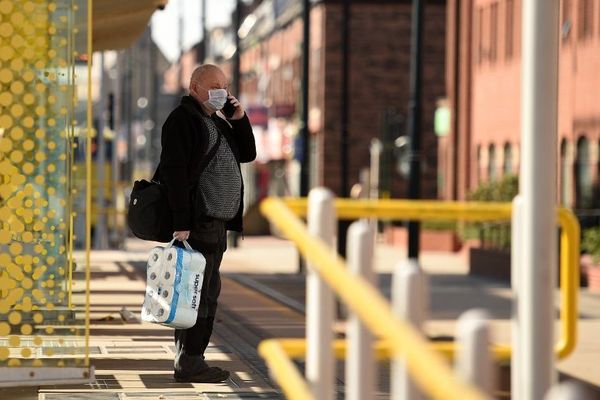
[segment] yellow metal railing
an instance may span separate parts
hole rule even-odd
[[[484,398],[483,394],[455,378],[438,353],[452,358],[455,350],[453,342],[436,342],[430,347],[424,338],[410,326],[393,315],[387,301],[366,281],[349,273],[342,259],[334,254],[322,241],[311,236],[298,216],[307,215],[307,199],[288,199],[284,200],[269,198],[261,203],[261,210],[273,224],[298,246],[300,251],[338,295],[381,340],[375,346],[377,357],[383,359],[395,354],[405,358],[412,377],[428,395],[437,399],[459,398],[464,399]],[[512,205],[508,203],[464,203],[431,201],[381,200],[377,201],[337,199],[335,203],[338,219],[372,218],[404,220],[430,220],[497,221],[511,219]],[[579,281],[579,223],[569,210],[559,208],[557,217],[561,230],[561,268],[560,272],[561,302],[561,338],[556,346],[557,357],[563,358],[572,352],[576,344],[577,312],[577,292]],[[306,353],[306,341],[302,339],[265,340],[259,347],[260,353],[266,360],[285,393],[291,399],[311,399],[305,382],[288,358],[302,358]],[[493,344],[492,349],[497,358],[510,359],[511,351],[509,346]],[[342,359],[345,355],[346,345],[342,339],[332,342],[336,356]]]
[[[307,400],[312,399],[309,387],[304,379],[289,357],[287,350],[283,347],[279,341],[275,340],[266,340],[261,343],[259,347],[260,354],[266,359],[270,366],[270,372],[274,379],[279,382],[287,397],[291,399],[300,400]]]
[[[319,274],[337,294],[376,336],[389,344],[390,352],[405,359],[412,378],[428,395],[435,399],[485,399],[485,395],[456,377],[441,355],[429,346],[427,340],[410,325],[394,315],[389,304],[376,289],[362,278],[349,273],[344,261],[320,240],[310,235],[302,221],[279,199],[266,199],[261,206],[261,210],[290,240],[294,241],[307,260],[312,263]],[[259,352],[266,360],[271,370],[282,377],[278,381],[288,399],[310,399],[310,394],[297,392],[295,387],[292,383],[298,380],[297,372],[289,376],[284,371],[289,371],[289,359],[282,356],[280,344],[275,340],[268,340],[259,345]]]
[[[363,200],[335,199],[335,207],[339,219],[348,219],[371,218],[398,220],[443,221],[453,220],[482,222],[487,221],[510,221],[512,214],[512,203],[475,202],[420,201],[402,200]],[[561,229],[560,242],[561,253],[560,268],[560,328],[561,336],[555,347],[556,355],[562,359],[569,355],[576,345],[577,331],[577,296],[580,278],[579,274],[580,228],[577,219],[570,210],[560,207],[557,211],[557,222]],[[307,199],[284,199],[285,204],[298,216],[307,215]],[[496,358],[506,360],[511,358],[511,347],[504,345],[497,345],[493,348]],[[453,344],[446,342],[436,342],[434,345],[438,350],[450,355],[454,353]]]

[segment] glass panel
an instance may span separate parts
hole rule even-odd
[[[80,1],[70,0],[40,1],[0,0],[0,254],[0,367],[84,366],[88,363],[85,336],[85,320],[80,312],[85,311],[85,301],[76,306],[71,301],[71,275],[73,263],[71,257],[71,163],[73,150],[75,86],[73,45],[75,37],[73,26],[75,9]]]

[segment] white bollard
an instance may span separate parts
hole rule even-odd
[[[512,205],[511,234],[511,279],[512,301],[511,332],[512,357],[511,360],[511,395],[513,399],[517,399],[517,388],[520,387],[520,369],[523,363],[520,359],[522,352],[519,351],[519,328],[518,324],[519,294],[519,277],[520,271],[519,264],[521,255],[520,220],[521,222],[522,199],[521,195],[517,195],[513,200]]]
[[[332,348],[333,332],[332,328],[334,315],[334,297],[332,291],[313,269],[312,265],[308,263],[307,275],[306,318],[306,335],[308,344],[306,360],[306,376],[315,399],[333,400],[334,396],[335,364]],[[324,188],[315,188],[309,193],[308,218],[308,227],[310,234],[320,238],[335,251],[335,240],[337,220],[334,204],[334,196],[331,191]]]
[[[426,277],[423,273],[416,260],[402,260],[394,270],[392,282],[392,303],[394,314],[413,324],[416,329],[421,330],[426,318],[426,314],[428,307],[428,293]],[[423,398],[418,388],[411,380],[404,360],[396,358],[392,360],[391,371],[391,400],[417,400]]]
[[[519,377],[515,400],[541,400],[556,380],[554,337],[555,308],[554,295],[557,267],[556,186],[558,82],[559,17],[560,9],[559,0],[523,0],[522,5],[521,116],[520,183],[519,191],[523,200],[521,212],[520,231],[521,249],[520,253],[519,300],[518,318],[519,322]]]
[[[590,393],[582,387],[582,385],[572,381],[568,381],[554,386],[550,389],[545,397],[545,400],[584,400],[591,399]]]
[[[473,309],[462,314],[458,320],[456,332],[457,348],[457,353],[455,357],[455,364],[458,374],[466,381],[478,387],[485,393],[491,394],[494,388],[494,381],[493,364],[490,352],[490,337],[488,323],[488,316],[485,311],[477,309]]]
[[[376,378],[376,365],[373,348],[375,338],[355,314],[349,313],[346,336],[348,345],[346,364],[346,400],[367,400],[374,397]],[[360,220],[352,224],[348,230],[347,253],[347,261],[352,273],[361,276],[370,283],[375,284],[376,276],[373,270],[374,245],[372,228],[367,220]]]

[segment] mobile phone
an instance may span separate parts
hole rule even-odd
[[[228,98],[222,110],[221,110],[223,114],[227,119],[231,118],[234,114],[236,109],[229,98]]]

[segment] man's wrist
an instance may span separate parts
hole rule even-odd
[[[229,120],[232,121],[239,121],[243,120],[247,115],[245,110],[242,115],[238,118],[233,118],[233,117]]]

